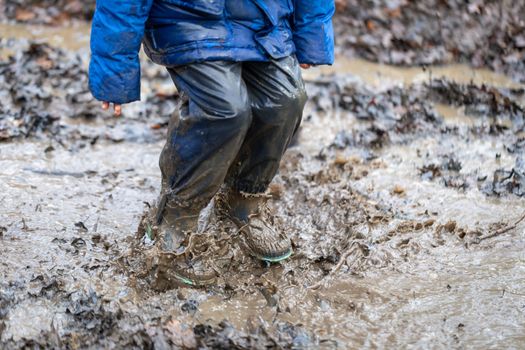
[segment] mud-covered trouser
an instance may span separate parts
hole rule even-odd
[[[225,182],[235,190],[251,193],[263,193],[276,174],[282,156],[299,126],[306,98],[305,89],[297,59],[291,56],[269,62],[240,62],[218,61],[198,63],[168,69],[181,95],[181,106],[170,122],[167,141],[160,158],[164,192],[169,195],[169,200],[180,206],[205,207]]]

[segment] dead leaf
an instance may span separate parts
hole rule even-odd
[[[377,27],[376,23],[375,22],[371,20],[367,20],[366,23],[367,29],[370,31],[374,31]]]
[[[52,61],[47,57],[41,56],[43,57],[38,58],[38,59],[36,62],[39,66],[46,70],[53,68],[54,64],[53,61]]]
[[[399,185],[395,185],[393,189],[392,188],[392,193],[397,195],[401,195],[405,194],[406,191],[403,187]]]
[[[397,18],[401,17],[401,9],[402,8],[398,7],[394,9],[390,9],[386,10],[388,17],[393,18]]]
[[[335,0],[336,10],[338,12],[343,12],[347,7],[347,1],[345,0]]]
[[[35,13],[25,9],[17,9],[15,16],[16,20],[24,22],[27,21],[29,21],[35,18]]]

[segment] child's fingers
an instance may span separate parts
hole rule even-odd
[[[120,116],[122,113],[122,109],[121,105],[117,104],[114,104],[114,115],[116,116]],[[108,110],[110,107],[110,103],[108,102],[102,102],[102,107],[104,110]]]
[[[115,104],[114,107],[114,112],[115,116],[120,116],[122,112],[122,108],[121,105]]]

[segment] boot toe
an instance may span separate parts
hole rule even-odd
[[[245,243],[251,255],[261,260],[274,263],[288,259],[293,253],[290,239],[285,234],[280,234],[272,227],[265,222],[258,222],[249,226],[248,231],[245,235]]]

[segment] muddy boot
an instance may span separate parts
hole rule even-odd
[[[254,194],[240,193],[233,191],[226,191],[219,194],[217,200],[217,212],[220,217],[227,218],[233,221],[242,233],[244,246],[252,256],[264,261],[271,262],[277,262],[282,261],[290,257],[292,253],[291,241],[285,233],[279,231],[274,224],[274,218],[267,204],[269,196],[262,194]]]
[[[228,253],[229,248],[224,244],[219,244],[221,240],[215,233],[205,229],[199,232],[199,216],[200,210],[172,205],[161,201],[155,219],[157,225],[154,229],[161,251],[155,263],[154,280],[157,289],[167,289],[175,285],[182,284],[198,287],[215,283],[220,271],[219,261]]]
[[[224,246],[222,248],[214,246],[212,237],[206,232],[198,233],[188,234],[182,244],[185,247],[182,253],[161,252],[156,260],[154,272],[154,288],[158,290],[166,290],[181,285],[185,285],[195,287],[202,287],[216,283],[222,269],[218,262],[227,252],[223,249],[229,249]]]
[[[198,222],[200,210],[191,208],[185,208],[168,204],[163,205],[161,204],[157,213],[156,219],[158,227],[158,237],[163,251],[176,254],[180,254],[184,252],[185,247],[183,243],[188,235],[197,233],[198,229]]]

